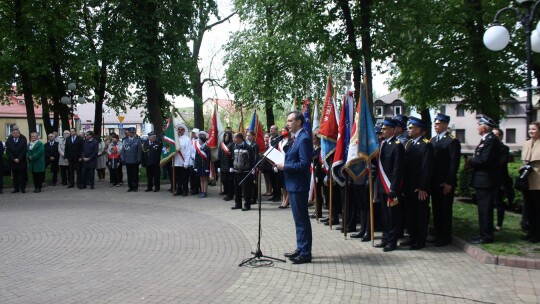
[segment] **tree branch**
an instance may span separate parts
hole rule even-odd
[[[235,11],[228,16],[223,19],[220,20],[215,22],[215,23],[208,25],[205,27],[205,31],[208,30],[209,30],[215,26],[216,26],[228,20],[233,17],[236,13]]]

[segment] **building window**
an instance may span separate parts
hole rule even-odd
[[[439,110],[440,113],[444,115],[446,115],[446,106],[444,105],[442,105]]]
[[[467,130],[463,129],[456,129],[455,131],[456,137],[460,142],[461,143],[465,143],[465,131]]]
[[[465,115],[465,110],[461,107],[457,107],[456,110],[456,116],[459,117],[464,117]]]
[[[5,129],[5,133],[6,133],[5,135],[6,139],[11,135],[13,128],[14,125],[15,127],[15,124],[8,124],[10,123],[6,124]]]
[[[399,115],[403,114],[402,113],[402,107],[400,106],[395,106],[394,109],[394,116]]]
[[[383,117],[383,106],[376,106],[375,109],[375,117]]]
[[[42,124],[36,124],[37,134],[39,139],[42,139],[43,137],[43,128]]]
[[[115,128],[108,128],[109,133],[108,131],[109,134],[115,133]]]
[[[512,144],[516,143],[516,129],[506,129],[506,143],[508,143]]]
[[[518,108],[519,106],[515,104],[509,104],[507,105],[506,106],[506,114],[509,115],[517,115],[518,113]]]

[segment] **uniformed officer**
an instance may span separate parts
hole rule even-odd
[[[490,243],[494,241],[493,234],[494,230],[493,223],[493,210],[495,201],[495,197],[500,181],[500,170],[498,165],[501,147],[499,139],[493,134],[492,129],[498,127],[497,123],[492,119],[483,114],[478,123],[478,133],[482,138],[481,142],[476,148],[473,156],[469,161],[469,165],[473,170],[472,183],[472,187],[476,189],[479,224],[479,235],[470,239],[473,244],[479,244]]]
[[[123,141],[123,148],[121,151],[121,157],[122,161],[126,166],[126,171],[128,179],[128,188],[127,192],[138,192],[139,174],[139,166],[142,160],[142,149],[141,142],[138,136],[136,136],[136,131],[134,127],[130,127],[128,130],[128,135]]]
[[[396,121],[396,125],[395,129],[394,134],[399,141],[404,145],[409,139],[408,133],[407,130],[408,117],[400,114],[395,116],[392,118]]]
[[[433,158],[433,148],[429,141],[423,135],[427,125],[420,119],[415,117],[409,117],[408,131],[409,139],[405,145],[405,161],[404,165],[405,169],[404,177],[404,209],[407,219],[407,229],[410,236],[409,240],[400,243],[400,245],[406,246],[410,245],[410,250],[417,250],[425,247],[428,230],[429,218],[429,193],[431,186],[431,181]]]
[[[162,149],[162,142],[157,140],[157,136],[153,131],[148,134],[148,140],[143,143],[143,162],[146,168],[147,176],[147,188],[144,192],[148,192],[152,191],[157,192],[160,190],[160,178],[161,174],[160,169],[160,164]]]
[[[433,147],[434,163],[431,190],[433,214],[433,220],[436,239],[435,246],[440,247],[451,243],[452,239],[452,209],[459,165],[460,161],[461,147],[460,142],[448,132],[449,116],[439,113],[434,120],[434,129],[436,134],[430,141]]]
[[[383,227],[383,238],[381,242],[374,247],[383,248],[385,252],[392,251],[397,248],[397,241],[402,219],[400,202],[399,202],[402,189],[404,156],[404,148],[394,134],[397,123],[394,119],[387,117],[383,120],[382,133],[384,139],[381,145],[378,158],[378,167],[377,190],[382,209]]]

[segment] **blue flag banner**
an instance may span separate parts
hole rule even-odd
[[[311,124],[311,109],[310,101],[308,100],[304,100],[303,103],[303,108],[302,113],[304,117],[304,120],[303,129],[307,131],[311,138],[312,133]]]
[[[355,117],[355,126],[350,139],[348,160],[346,165],[346,169],[350,176],[355,180],[367,173],[367,169],[373,158],[377,157],[379,146],[379,142],[375,130],[370,110],[368,106],[366,90],[365,85],[361,85],[361,96],[358,105]]]

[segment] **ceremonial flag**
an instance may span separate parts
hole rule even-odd
[[[334,179],[340,186],[344,186],[346,179],[343,173],[344,165],[346,164],[349,151],[349,145],[353,119],[353,106],[354,98],[353,92],[348,92],[342,105],[339,126],[339,131],[337,143],[335,151],[334,160],[332,166],[332,175]]]
[[[252,116],[249,129],[254,132],[255,136],[254,140],[257,145],[258,145],[259,153],[264,153],[265,150],[264,133],[262,126],[258,118],[258,116],[255,110]]]
[[[310,138],[312,133],[311,126],[311,118],[310,101],[308,100],[304,100],[303,102],[303,106],[302,113],[304,117],[304,121],[303,128],[310,136]]]
[[[330,73],[328,77],[327,88],[325,99],[318,135],[321,140],[321,156],[325,171],[328,172],[332,163],[331,157],[332,157],[335,150],[337,138],[338,138],[338,122],[332,94],[333,89],[332,86],[332,77]]]
[[[238,130],[239,133],[244,134],[245,134],[244,120],[243,115],[241,112],[241,119],[237,130]]]
[[[163,166],[169,162],[174,156],[176,151],[176,145],[177,133],[174,127],[174,119],[172,111],[171,111],[163,126],[164,130],[163,137],[163,145],[161,158],[160,162],[160,166]]]
[[[349,152],[349,156],[347,161],[346,168],[352,178],[356,180],[357,179],[368,172],[368,168],[373,158],[377,157],[379,146],[379,142],[375,131],[370,109],[368,108],[367,93],[364,83],[361,87],[361,96],[357,108],[355,118],[355,124],[350,141]]]
[[[216,104],[212,115],[210,127],[208,133],[208,138],[207,145],[211,149],[211,153],[213,160],[218,159],[217,155],[218,153],[218,148],[222,140],[223,128],[219,116],[217,104]]]
[[[314,108],[313,112],[314,112],[312,121],[313,123],[312,129],[312,133],[316,133],[318,131],[319,127],[319,123],[318,106],[318,97],[315,102]]]

